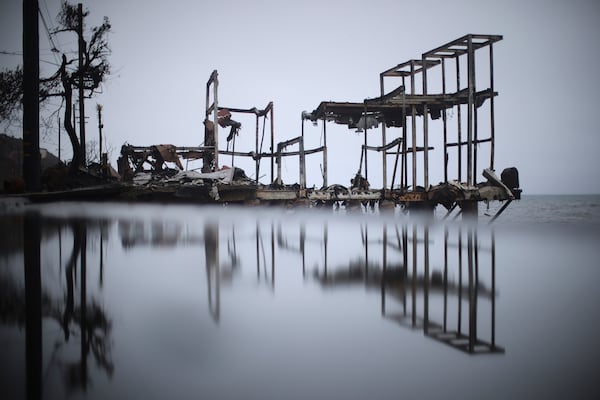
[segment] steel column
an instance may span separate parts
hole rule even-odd
[[[494,164],[495,142],[495,121],[494,98],[494,84],[493,61],[493,45],[491,42],[489,45],[489,53],[490,75],[490,89],[491,93],[490,102],[490,128],[491,138],[490,161],[490,169],[494,171]]]
[[[428,165],[428,119],[429,121],[428,112],[428,106],[426,102],[424,102],[423,107],[423,135],[424,157],[423,161],[424,167],[424,187],[427,191],[429,186]],[[427,94],[427,59],[423,55],[422,60],[422,85],[423,95],[426,96]]]
[[[326,121],[326,116],[323,120],[323,169],[322,174],[323,172],[323,187],[327,187],[328,183],[327,174],[328,176],[327,165],[327,142]]]
[[[385,191],[387,183],[387,159],[385,150],[382,153],[382,162],[383,180],[383,184],[382,189]],[[386,146],[386,125],[384,120],[382,124],[382,146]],[[383,75],[380,74],[380,92],[382,97],[384,94],[384,90]]]
[[[457,121],[458,151],[458,162],[457,160],[458,168],[458,181],[462,183],[462,134],[461,107],[460,102],[457,106]],[[458,54],[455,59],[456,63],[456,92],[459,92],[461,84],[460,81],[460,62]]]
[[[411,106],[412,132],[412,187],[414,192],[417,186],[416,181],[417,181],[416,176],[416,130],[416,110],[414,105]],[[415,95],[414,84],[415,86],[414,71],[414,61],[411,61],[410,69],[411,77],[411,95]]]
[[[474,186],[473,173],[473,124],[474,92],[474,54],[472,38],[470,35],[468,41],[468,54],[467,58],[468,74],[468,113],[467,120],[467,147],[468,151],[467,156],[467,182],[469,186]]]
[[[446,108],[444,107],[442,111],[443,133],[443,153],[444,169],[444,182],[448,182],[448,164],[447,141],[447,117]],[[445,63],[445,59],[443,58],[441,59],[442,81],[442,93],[445,97],[446,93],[446,84]]]

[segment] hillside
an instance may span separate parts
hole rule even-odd
[[[22,140],[19,138],[12,137],[5,134],[0,134],[0,182],[22,176],[22,162],[23,158],[22,145]],[[43,171],[50,167],[54,166],[60,163],[60,160],[54,155],[45,149],[40,149],[41,157],[41,166]]]

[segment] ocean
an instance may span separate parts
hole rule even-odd
[[[555,196],[526,196],[512,203],[492,225],[490,219],[502,204],[481,205],[478,223],[466,223],[438,208],[433,219],[423,220],[401,214],[353,213],[298,209],[116,204],[110,203],[63,203],[3,208],[0,223],[5,233],[0,240],[0,390],[6,398],[150,398],[281,398],[346,399],[437,398],[595,398],[599,365],[600,307],[600,195]]]
[[[591,224],[596,224],[600,223],[600,195],[524,195],[522,199],[513,202],[499,218],[499,223],[546,224],[574,224],[578,223]],[[480,214],[484,217],[492,211],[498,208],[498,202],[490,203],[490,210],[487,210],[485,205],[480,205]]]

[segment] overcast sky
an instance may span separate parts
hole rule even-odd
[[[300,135],[302,110],[312,111],[322,100],[358,101],[379,95],[379,73],[467,33],[500,34],[505,38],[494,46],[496,104],[496,171],[515,165],[520,170],[521,186],[526,194],[565,193],[600,193],[598,152],[600,147],[596,116],[600,92],[598,40],[600,36],[600,3],[595,0],[511,0],[499,1],[469,0],[414,2],[373,0],[365,1],[207,1],[179,0],[163,1],[91,0],[82,2],[91,12],[86,22],[88,27],[99,25],[103,16],[109,17],[113,27],[110,37],[112,73],[98,97],[87,101],[87,138],[97,139],[96,102],[103,105],[104,133],[113,150],[113,163],[124,141],[134,145],[170,143],[180,146],[196,146],[202,144],[206,82],[214,68],[220,72],[220,105],[239,108],[264,107],[273,100],[276,143]],[[344,127],[328,124],[329,182],[347,185],[358,168],[362,136]],[[21,52],[22,0],[3,0],[0,7],[0,52]],[[254,150],[255,119],[241,116],[242,128],[235,150]],[[55,26],[59,0],[38,0],[50,29]],[[369,153],[369,179],[374,186],[381,187],[381,158]],[[54,63],[59,59],[52,56],[44,26],[40,22],[41,60]],[[309,185],[319,185],[320,156],[308,156]],[[282,164],[286,183],[297,182],[297,159],[289,158]],[[320,146],[322,128],[306,124],[307,148]],[[53,38],[61,51],[75,50],[76,37],[64,33]],[[441,179],[441,154],[430,154],[433,185]],[[19,56],[0,54],[0,67],[13,67],[23,61]],[[56,153],[56,137],[44,137],[41,145]],[[267,160],[261,167],[262,183],[270,179]],[[56,67],[43,61],[41,74],[50,75]],[[253,164],[238,160],[249,176],[254,176]],[[379,129],[370,138],[370,144],[381,145]],[[70,154],[66,134],[63,138],[63,154]],[[221,163],[230,164],[231,158],[222,156]],[[490,149],[481,144],[482,155]],[[7,133],[19,134],[15,127]],[[398,133],[387,130],[392,137]]]

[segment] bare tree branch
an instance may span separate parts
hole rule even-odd
[[[42,104],[47,99],[59,97],[63,99],[64,111],[64,127],[69,136],[73,151],[73,158],[70,171],[74,172],[80,167],[84,160],[79,141],[72,123],[73,90],[79,89],[79,76],[83,75],[83,88],[87,93],[83,96],[90,98],[97,93],[100,86],[110,72],[110,66],[108,62],[110,51],[107,38],[111,25],[107,17],[104,17],[102,24],[91,29],[89,43],[82,39],[84,43],[83,64],[82,68],[66,68],[76,63],[77,58],[67,58],[67,53],[62,55],[62,62],[57,71],[49,77],[40,79],[39,84],[39,99]],[[0,122],[11,121],[20,111],[22,107],[23,89],[23,72],[21,67],[11,70],[0,70]],[[78,6],[63,1],[57,18],[59,26],[54,32],[68,32],[83,33],[84,27],[79,28]],[[89,10],[84,10],[82,14],[83,19],[89,14]]]
[[[23,96],[22,84],[23,80],[23,71],[21,67],[18,67],[14,70],[9,70],[7,69],[0,71],[0,120],[4,121],[10,118],[16,112],[21,109]]]

